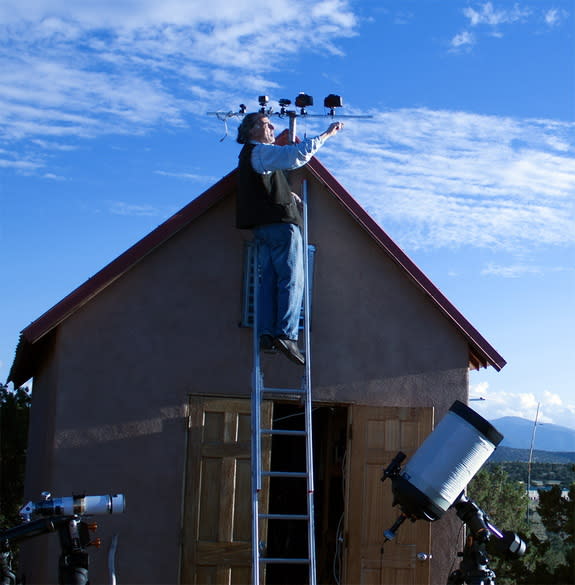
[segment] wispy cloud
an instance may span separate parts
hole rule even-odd
[[[560,25],[569,17],[569,13],[565,10],[560,8],[553,8],[544,13],[543,18],[546,25],[552,28]]]
[[[450,48],[452,52],[462,52],[477,44],[480,34],[501,39],[510,26],[531,25],[537,25],[532,29],[538,32],[542,29],[536,27],[542,24],[547,31],[562,25],[571,16],[567,10],[560,8],[554,8],[543,10],[536,5],[507,4],[503,6],[487,1],[465,6],[461,11],[466,21],[466,25],[464,29],[453,36],[450,42]]]
[[[518,278],[527,274],[536,275],[541,275],[544,270],[540,267],[521,264],[516,264],[504,266],[490,263],[481,271],[481,275],[501,276],[505,278]]]
[[[262,87],[277,88],[277,83],[266,79],[300,50],[341,55],[340,40],[355,34],[359,24],[347,0],[318,0],[310,5],[302,0],[211,2],[168,0],[114,1],[95,3],[40,0],[30,3],[7,0],[0,5],[0,122],[5,148],[0,154],[0,167],[54,179],[59,176],[47,167],[46,152],[76,148],[79,140],[110,134],[138,134],[159,126],[186,126],[209,110],[241,103],[246,93]],[[402,109],[376,114],[372,122],[349,124],[336,146],[327,148],[320,155],[374,217],[405,248],[474,246],[513,250],[537,242],[542,245],[572,245],[575,241],[574,209],[575,179],[575,125],[547,120],[523,120],[426,109]],[[532,16],[532,12],[516,7],[502,11],[489,1],[469,6],[464,15],[474,33],[460,33],[457,44],[471,47],[480,28],[512,25]],[[167,176],[204,182],[208,179],[192,172],[158,170]],[[132,209],[118,205],[115,213],[154,213],[149,209]],[[560,11],[546,14],[549,22],[558,22],[566,16]]]
[[[217,177],[195,173],[185,172],[173,172],[169,171],[157,170],[154,174],[180,179],[192,181],[204,184],[209,184],[215,182],[217,179]]]
[[[43,164],[44,163],[27,160],[16,160],[12,158],[0,158],[0,168],[11,169],[24,173],[24,174],[34,172],[42,168]]]
[[[541,120],[526,120],[477,115],[460,112],[409,109],[376,114],[373,121],[347,125],[345,133],[338,137],[344,148],[326,148],[321,157],[368,210],[402,246],[410,249],[471,246],[513,251],[536,245],[573,245],[575,240],[575,124]]]
[[[42,178],[55,181],[64,181],[68,180],[65,177],[51,173],[45,173]]]
[[[144,204],[133,204],[120,201],[114,201],[109,203],[109,212],[114,215],[131,216],[137,216],[156,217],[164,215],[165,212],[152,205]]]
[[[451,48],[458,51],[464,49],[462,48],[473,46],[476,42],[476,38],[474,34],[468,31],[462,31],[453,37],[450,43]]]
[[[526,263],[517,263],[505,265],[490,263],[481,271],[481,275],[490,276],[494,276],[508,278],[518,278],[526,275],[539,276],[549,275],[553,273],[567,272],[571,272],[575,271],[575,267],[571,266],[551,266],[533,265]]]
[[[468,6],[463,9],[464,16],[468,19],[471,26],[485,25],[495,27],[504,24],[511,24],[519,22],[525,22],[532,12],[530,8],[522,7],[517,3],[510,8],[496,8],[492,2],[485,2],[474,7]]]
[[[49,152],[77,149],[78,141],[109,135],[139,135],[158,127],[186,127],[212,109],[227,109],[230,103],[238,104],[244,101],[245,94],[278,87],[269,75],[302,50],[340,56],[339,40],[356,34],[357,21],[346,0],[320,0],[311,4],[301,0],[250,1],[150,0],[103,0],[99,2],[56,0],[5,0],[0,5],[0,145],[12,154],[0,156],[0,167],[19,173],[54,179],[59,177],[49,167]],[[186,177],[205,183],[205,177]]]
[[[355,34],[356,19],[345,0],[321,0],[310,5],[302,0],[266,2],[262,0],[230,2],[219,0],[210,2],[167,0],[161,3],[154,1],[77,2],[72,6],[62,0],[40,0],[31,4],[8,0],[0,6],[0,30],[3,49],[0,53],[0,125],[9,140],[39,137],[95,136],[108,133],[134,132],[158,123],[181,124],[188,112],[205,113],[207,101],[196,88],[201,85],[213,102],[220,96],[230,103],[230,85],[238,91],[273,85],[264,76],[301,49],[341,55],[337,40]]]

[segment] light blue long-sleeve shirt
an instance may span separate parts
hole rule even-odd
[[[269,173],[278,170],[293,170],[301,167],[308,163],[315,154],[326,141],[326,137],[318,136],[310,138],[306,138],[298,144],[291,144],[283,146],[254,142],[255,146],[251,155],[251,161],[253,169],[258,173],[263,174]]]

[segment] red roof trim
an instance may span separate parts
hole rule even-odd
[[[236,188],[235,169],[97,273],[23,330],[21,335],[27,343],[34,344],[56,327],[70,315],[123,274],[144,257],[195,219],[204,213]],[[358,222],[382,247],[387,253],[437,305],[440,309],[457,327],[463,333],[470,343],[470,364],[476,368],[492,365],[498,372],[507,363],[498,353],[410,259],[320,162],[314,157],[307,167],[315,177],[323,183],[337,197],[347,210]]]

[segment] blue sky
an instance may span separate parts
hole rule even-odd
[[[229,171],[236,165],[235,120],[229,122],[230,136],[220,143],[225,126],[207,111],[236,111],[241,102],[256,110],[258,95],[292,99],[302,90],[314,96],[316,105],[310,113],[323,114],[323,97],[332,92],[344,97],[344,114],[372,114],[371,120],[347,120],[344,131],[321,151],[320,159],[373,217],[509,362],[502,371],[484,370],[470,375],[472,395],[487,399],[472,405],[488,419],[513,414],[533,419],[539,402],[541,421],[575,427],[575,389],[571,367],[575,357],[575,3],[571,0],[490,1],[444,0],[216,0],[201,2],[194,0],[3,0],[0,8],[0,260],[4,280],[0,296],[0,380],[7,378],[20,330]],[[298,133],[322,131],[329,122],[321,118],[299,119]]]

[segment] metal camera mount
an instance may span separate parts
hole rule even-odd
[[[269,104],[270,98],[266,95],[262,95],[258,96],[259,112],[269,117],[272,116],[289,119],[289,128],[290,142],[295,142],[296,124],[296,118],[301,117],[335,117],[337,109],[343,107],[343,100],[341,96],[334,94],[329,94],[324,100],[324,107],[329,111],[322,115],[308,113],[307,108],[313,106],[314,100],[312,96],[301,91],[296,97],[294,101],[294,105],[298,110],[291,110],[287,108],[292,104],[291,100],[284,98],[278,99],[279,111],[275,111]],[[227,120],[231,118],[242,118],[247,112],[247,108],[245,104],[240,104],[238,112],[225,112],[219,111],[211,112],[207,112],[207,115],[214,115],[220,120],[224,122],[225,130],[225,135],[219,140],[222,141],[228,136],[228,131]],[[338,118],[371,119],[372,115],[338,115]]]

